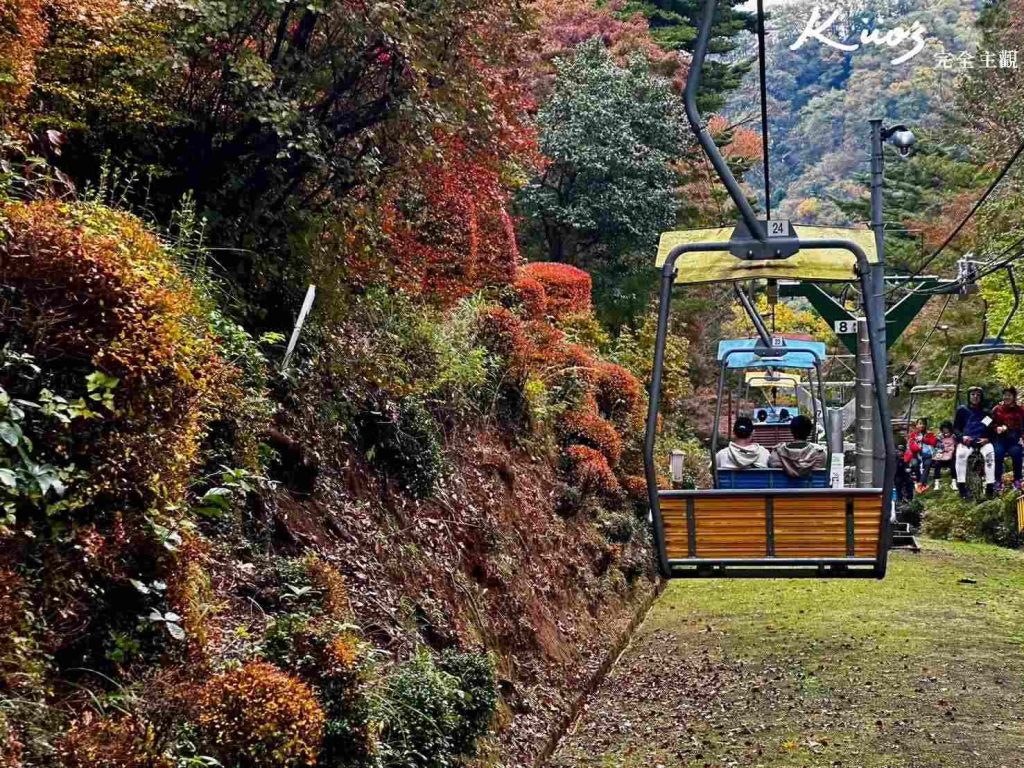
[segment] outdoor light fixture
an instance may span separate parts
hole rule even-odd
[[[670,471],[671,481],[674,487],[681,486],[683,482],[684,452],[677,449],[670,452]]]
[[[901,124],[891,127],[882,129],[882,139],[890,142],[897,150],[901,159],[906,159],[910,157],[911,150],[916,143],[916,138],[913,132],[905,126]]]

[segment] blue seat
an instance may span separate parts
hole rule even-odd
[[[738,470],[720,469],[717,474],[718,478],[717,487],[721,489],[752,489],[775,488],[829,488],[829,476],[827,470],[814,470],[810,476],[805,478],[792,478],[781,469],[752,469]]]

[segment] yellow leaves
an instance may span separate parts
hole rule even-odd
[[[198,703],[198,727],[206,742],[206,747],[228,764],[243,764],[250,768],[293,768],[316,763],[326,718],[311,689],[303,683],[269,664],[261,662],[252,662],[212,678],[201,690]]]

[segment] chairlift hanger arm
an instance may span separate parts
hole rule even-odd
[[[765,228],[742,191],[736,179],[710,134],[697,106],[697,97],[702,77],[703,68],[708,51],[717,4],[717,0],[706,0],[698,36],[691,61],[689,74],[684,92],[684,105],[688,120],[693,131],[735,204],[748,231],[760,244],[766,240]]]
[[[1006,270],[1008,279],[1013,295],[1013,303],[999,331],[996,336],[996,339],[1001,340],[1003,336],[1017,312],[1020,304],[1020,292],[1016,282],[1012,265],[1007,265]]]
[[[735,293],[740,302],[754,326],[762,343],[767,347],[771,348],[773,344],[772,337],[755,305],[737,282],[733,284]]]

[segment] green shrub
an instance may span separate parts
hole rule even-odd
[[[371,666],[365,656],[365,645],[349,627],[323,617],[313,618],[300,614],[289,614],[278,617],[269,627],[262,646],[263,656],[280,668],[295,674],[305,682],[318,690],[326,719],[318,766],[325,768],[340,768],[351,765],[361,765],[374,753],[376,746],[372,725],[372,712],[366,689]]]
[[[1006,499],[993,499],[977,504],[962,501],[955,495],[944,496],[926,501],[928,508],[922,523],[922,530],[925,535],[935,538],[985,542],[1003,546],[1014,547],[1021,543],[1016,527],[1016,496],[1012,495]]]
[[[488,371],[486,350],[477,340],[478,300],[466,299],[447,312],[417,303],[401,292],[375,288],[353,301],[341,328],[331,336],[326,361],[331,376],[340,390],[352,392],[358,400],[384,391],[397,400],[416,399],[453,413],[469,414],[478,408]]]
[[[440,426],[421,401],[409,398],[398,404],[386,401],[364,413],[359,426],[362,445],[370,461],[387,474],[394,476],[405,490],[417,498],[429,497],[446,470]]]
[[[457,763],[457,758],[470,755],[478,738],[486,732],[496,704],[493,671],[486,657],[454,652],[445,653],[437,663],[427,651],[420,651],[415,657],[398,668],[386,681],[380,704],[383,727],[381,750],[382,765],[386,768],[447,768]]]
[[[565,483],[560,483],[556,486],[555,493],[555,512],[560,516],[566,518],[571,518],[576,516],[584,509],[586,502],[584,494],[580,489],[575,486]]]
[[[598,524],[605,537],[612,543],[625,544],[632,540],[636,532],[636,519],[632,514],[623,512],[605,512],[598,518]]]
[[[971,510],[971,517],[976,535],[980,540],[1003,546],[1012,547],[1017,546],[1018,540],[1015,509],[1009,512],[1006,505],[1002,499],[995,499],[981,503]]]
[[[458,726],[453,734],[453,745],[456,753],[468,755],[473,753],[477,739],[487,733],[497,705],[497,693],[494,669],[491,659],[486,654],[449,649],[442,654],[438,664],[440,668],[458,680],[461,691],[455,702]]]

